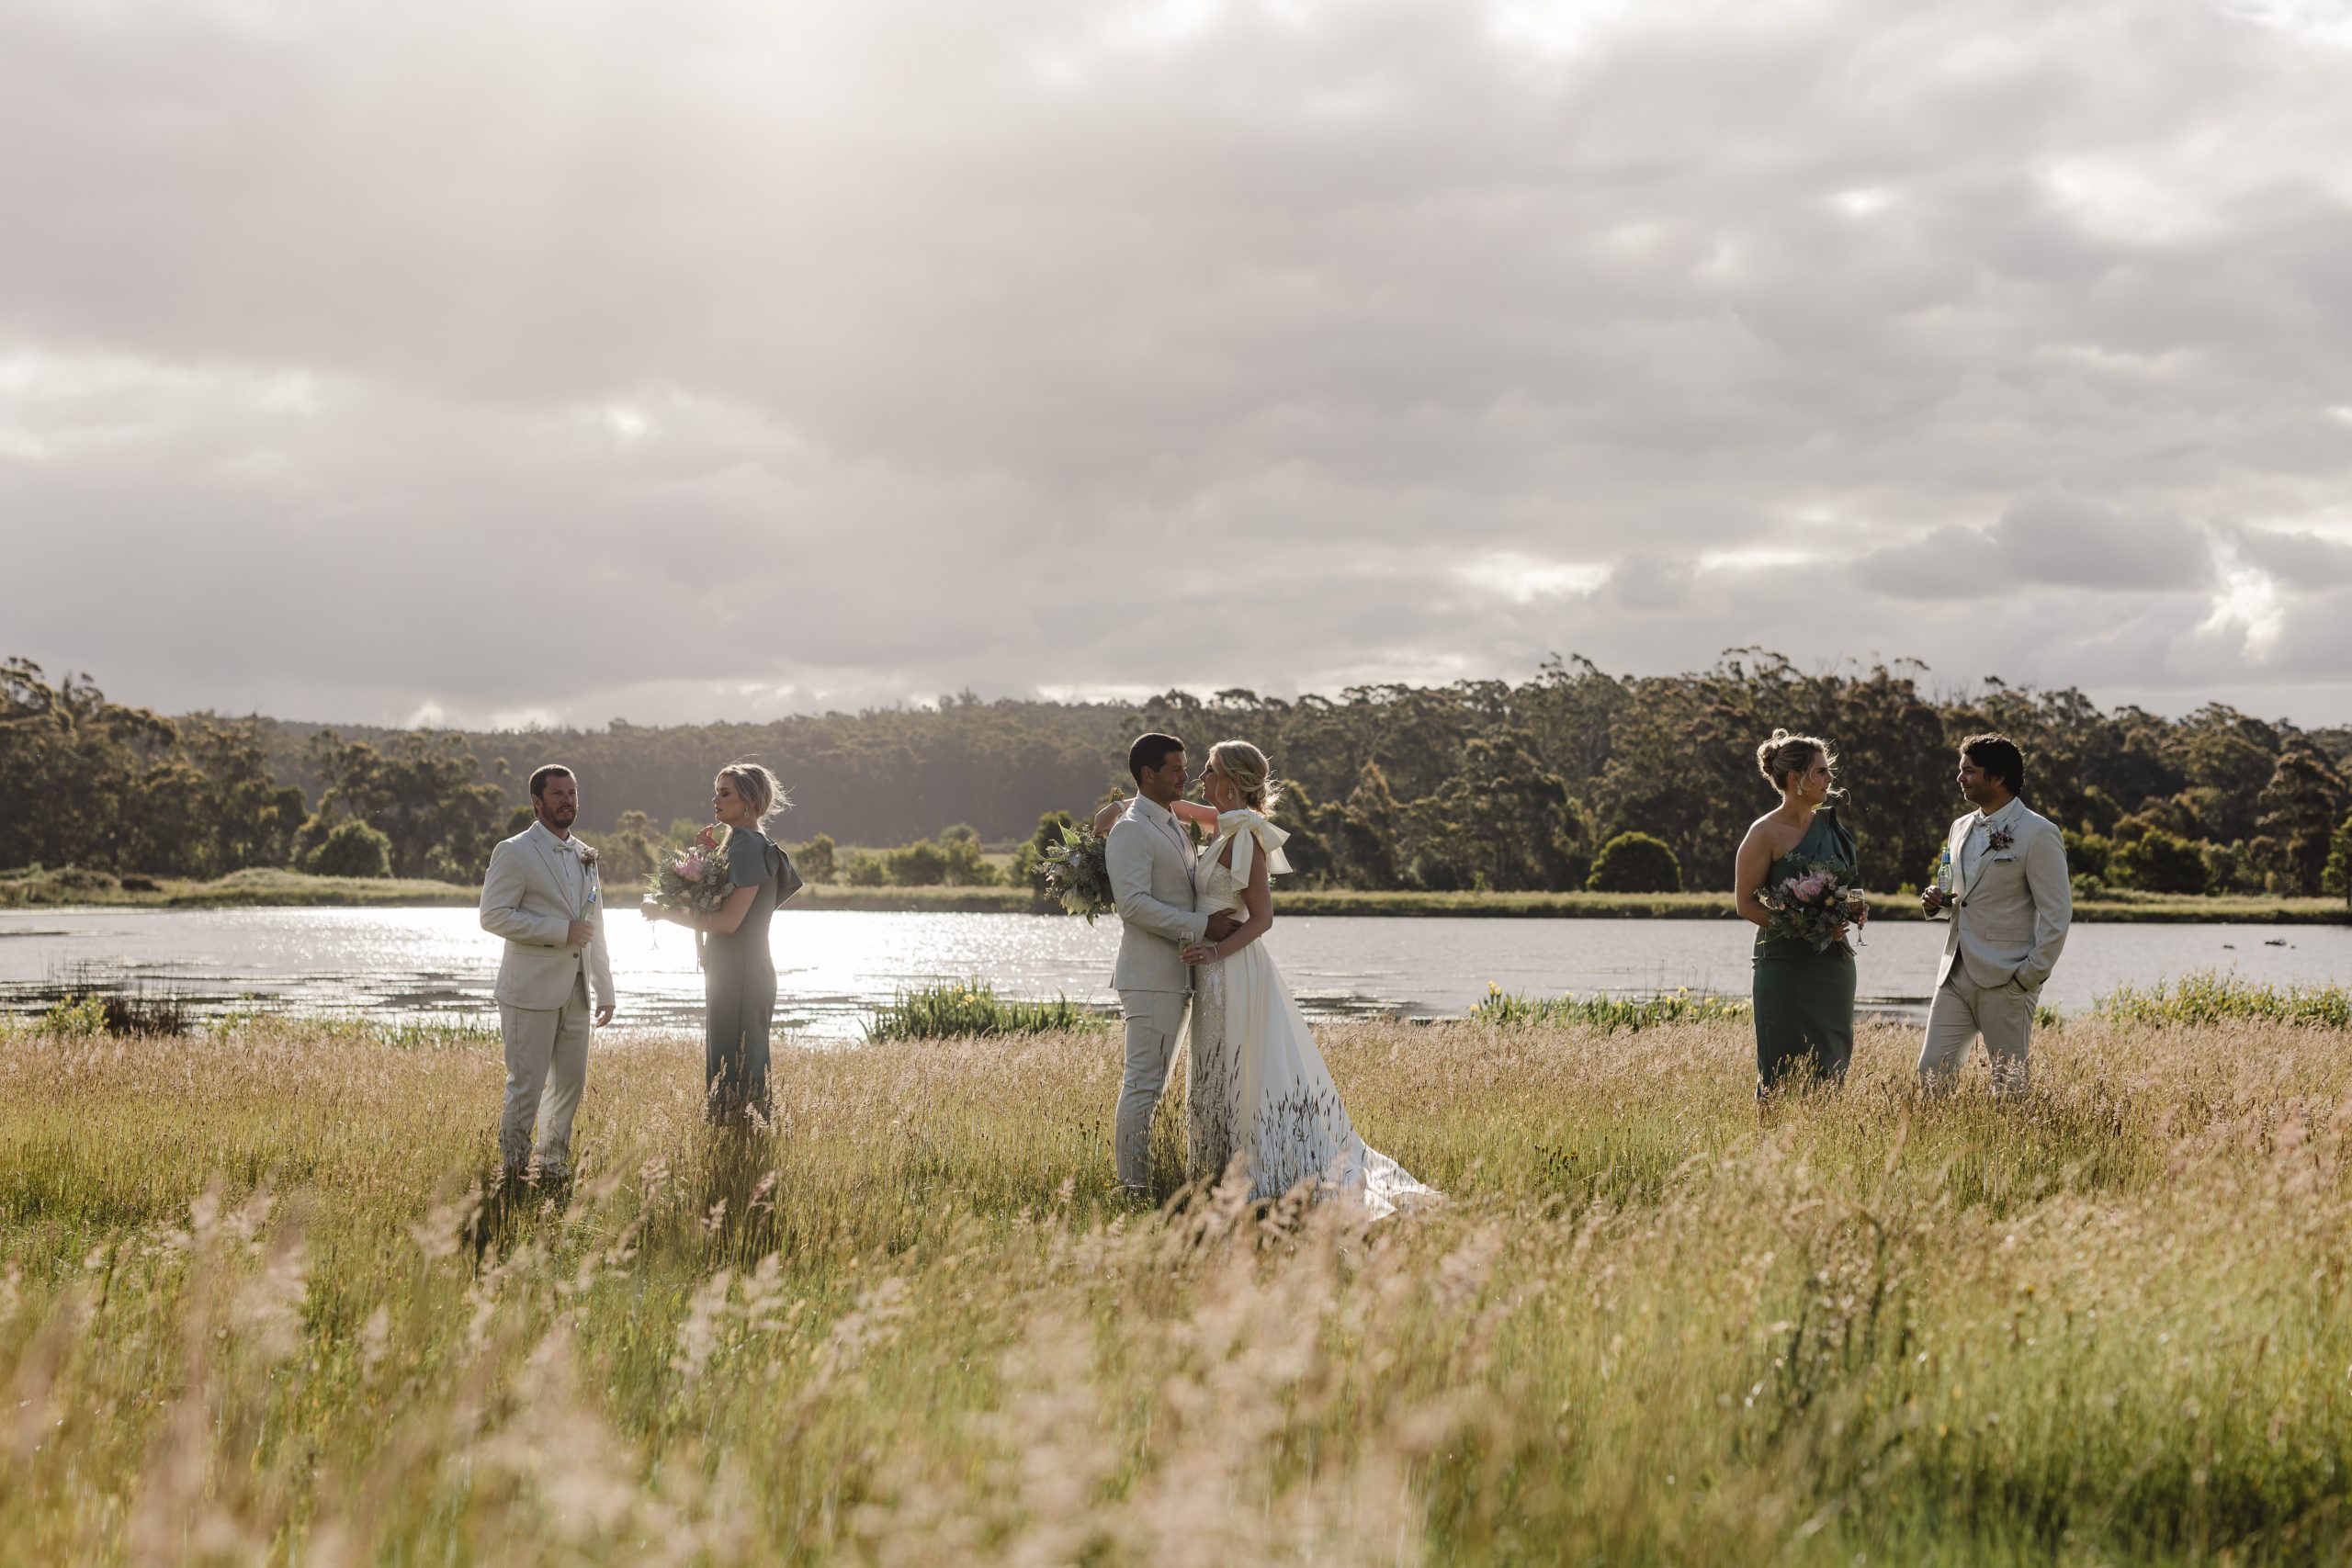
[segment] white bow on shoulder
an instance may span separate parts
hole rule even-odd
[[[1218,819],[1219,833],[1234,841],[1234,852],[1231,868],[1237,883],[1247,886],[1250,878],[1254,849],[1261,846],[1267,853],[1269,876],[1288,874],[1293,870],[1280,848],[1290,835],[1255,810],[1242,809],[1222,813]]]

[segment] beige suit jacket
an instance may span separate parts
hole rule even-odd
[[[2003,848],[1982,847],[1972,879],[1963,874],[1962,851],[1978,814],[1971,813],[1953,822],[1948,837],[1956,896],[1945,908],[1950,925],[1936,982],[1940,989],[1957,962],[1978,987],[1993,987],[2014,981],[2026,992],[2038,991],[2051,974],[2066,940],[2071,921],[2071,889],[2061,829],[2015,800],[1996,816],[1994,827],[2007,831],[2010,841]]]
[[[586,972],[599,1010],[614,1004],[614,985],[605,936],[600,883],[594,867],[582,867],[575,884],[568,878],[562,857],[576,855],[574,850],[536,821],[530,829],[495,846],[481,893],[480,917],[482,929],[506,941],[494,994],[500,1004],[530,1010],[554,1010],[570,998],[577,976]],[[584,949],[568,946],[569,927],[574,919],[589,920],[594,932]]]
[[[1125,928],[1112,983],[1120,991],[1184,992],[1191,988],[1191,972],[1179,956],[1184,945],[1201,941],[1210,916],[1194,908],[1196,866],[1189,843],[1166,810],[1138,797],[1113,827],[1106,842],[1106,861],[1116,907]]]

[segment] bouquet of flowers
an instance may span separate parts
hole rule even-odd
[[[1088,825],[1062,828],[1062,841],[1045,852],[1036,871],[1046,895],[1059,902],[1065,912],[1083,916],[1090,924],[1115,908],[1106,861],[1106,841]]]
[[[687,850],[665,853],[657,863],[651,898],[663,908],[704,916],[717,913],[725,902],[730,886],[726,849],[729,829],[716,825],[704,828]]]
[[[1849,883],[1838,869],[1819,862],[1797,861],[1789,875],[1758,890],[1758,900],[1771,914],[1764,931],[1768,938],[1804,940],[1818,952],[1826,952],[1841,939],[1841,928],[1859,928],[1867,918],[1867,902],[1860,889]]]

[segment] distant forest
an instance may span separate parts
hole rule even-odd
[[[704,818],[713,770],[737,756],[765,761],[786,780],[794,804],[778,836],[884,848],[944,833],[1006,846],[1029,841],[1046,813],[1084,813],[1125,780],[1125,742],[1144,728],[1174,732],[1204,757],[1210,741],[1243,737],[1265,749],[1290,791],[1282,818],[1299,836],[1294,858],[1306,880],[1337,886],[1494,890],[1583,887],[1610,840],[1637,833],[1662,841],[1664,877],[1698,889],[1724,887],[1740,833],[1773,799],[1752,762],[1756,743],[1776,725],[1826,737],[1837,751],[1870,883],[1884,889],[1922,881],[1960,802],[1951,781],[1955,743],[1976,730],[2004,730],[2029,754],[2029,801],[2068,829],[2074,872],[2087,883],[2174,892],[2344,892],[2352,729],[2306,729],[2211,705],[2177,718],[1988,680],[1962,697],[1934,694],[1917,663],[1810,672],[1772,653],[1747,648],[1698,672],[1662,677],[1612,676],[1582,659],[1550,661],[1527,681],[1368,686],[1287,702],[1242,691],[1167,694],[1139,705],[944,698],[933,705],[740,724],[513,732],[403,731],[200,714],[170,717],[113,704],[85,677],[54,679],[22,659],[0,664],[0,867],[71,865],[150,874],[211,876],[254,864],[310,867],[381,838],[386,871],[474,881],[493,840],[521,820],[531,768],[561,761],[582,775],[583,834],[660,835],[674,819]]]

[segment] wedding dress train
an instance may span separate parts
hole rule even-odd
[[[1318,1192],[1360,1201],[1375,1220],[1411,1201],[1440,1196],[1363,1141],[1354,1129],[1306,1022],[1261,937],[1224,961],[1202,966],[1197,973],[1191,1026],[1191,1065],[1188,1081],[1188,1174],[1194,1179],[1216,1179],[1238,1154],[1245,1159],[1253,1198],[1279,1198],[1305,1180],[1317,1183]],[[1202,853],[1199,908],[1246,916],[1245,898],[1255,854],[1265,853],[1271,875],[1290,871],[1280,847],[1289,836],[1260,813],[1245,810],[1222,814],[1217,836]],[[1231,866],[1219,863],[1230,843]]]

